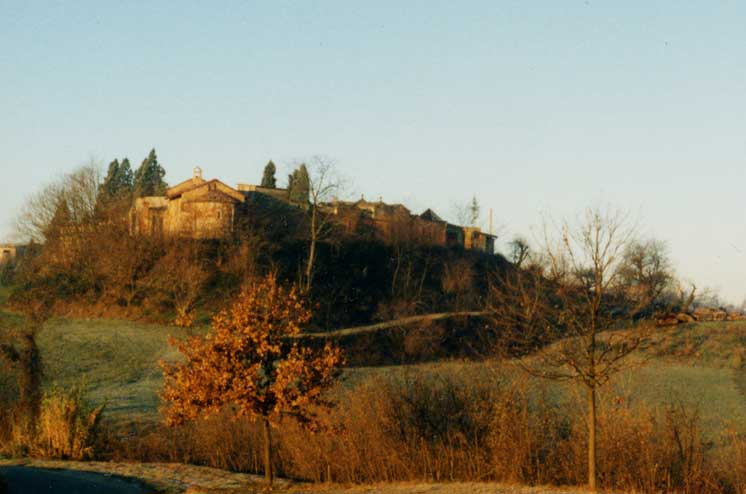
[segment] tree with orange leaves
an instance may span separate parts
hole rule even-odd
[[[261,421],[264,433],[265,478],[271,485],[273,477],[271,462],[271,425],[275,424],[284,416],[289,416],[309,427],[315,427],[318,423],[314,410],[332,405],[323,398],[323,391],[331,386],[339,375],[342,358],[340,350],[328,344],[320,352],[301,345],[298,336],[302,327],[310,321],[311,312],[295,287],[285,288],[271,275],[253,283],[243,290],[232,306],[213,317],[212,329],[204,336],[194,336],[185,341],[172,341],[186,358],[185,362],[164,366],[166,380],[162,397],[167,404],[166,420],[169,425],[175,425],[227,409],[239,416],[256,417]]]

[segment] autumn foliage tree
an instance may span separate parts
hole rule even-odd
[[[243,290],[233,305],[214,317],[211,331],[205,336],[194,336],[183,342],[173,342],[186,358],[185,362],[164,366],[166,381],[162,397],[167,404],[166,417],[168,425],[175,425],[226,410],[238,417],[247,416],[259,419],[264,430],[264,449],[265,479],[271,484],[273,477],[271,462],[271,427],[287,416],[310,428],[318,425],[316,410],[332,405],[322,395],[336,380],[343,359],[340,350],[327,344],[322,350],[313,350],[301,344],[298,334],[311,317],[311,312],[295,287],[285,288],[271,275],[252,283]]]

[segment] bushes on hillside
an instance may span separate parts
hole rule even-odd
[[[197,241],[182,238],[168,239],[153,235],[133,236],[130,211],[137,187],[127,161],[113,161],[105,178],[94,165],[85,166],[48,185],[30,199],[19,219],[20,233],[36,242],[16,271],[3,272],[0,277],[17,283],[11,303],[19,305],[33,293],[33,298],[47,299],[56,313],[134,318],[143,317],[185,326],[192,324],[198,307],[210,313],[221,309],[225,301],[236,295],[247,278],[275,273],[282,282],[298,283],[309,274],[304,272],[310,253],[308,219],[302,211],[259,195],[246,203],[230,239]],[[309,295],[315,306],[313,325],[333,329],[423,313],[480,308],[486,291],[486,275],[506,268],[504,258],[471,251],[423,245],[408,237],[386,245],[362,233],[352,236],[338,233],[321,236],[314,246],[313,281]]]
[[[171,322],[178,318],[180,325],[189,325],[197,308],[215,312],[236,294],[246,279],[273,272],[284,281],[296,281],[306,247],[302,241],[290,241],[271,247],[257,235],[222,241],[163,240],[130,236],[125,223],[111,221],[106,228],[92,230],[79,242],[65,246],[63,257],[54,241],[26,257],[15,278],[16,286],[9,300],[12,305],[19,306],[28,298],[47,299],[57,313],[87,314],[122,317],[153,317],[159,322]],[[486,291],[484,274],[505,268],[500,257],[440,249],[422,248],[403,259],[396,260],[393,248],[373,241],[336,244],[320,244],[318,248],[314,286],[310,296],[316,307],[313,323],[316,327],[333,329],[425,313],[479,308]]]
[[[4,263],[0,265],[0,286],[11,286],[15,282],[15,278],[17,269],[17,263],[13,261],[9,261]]]

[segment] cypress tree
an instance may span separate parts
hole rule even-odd
[[[108,199],[116,195],[116,183],[118,178],[120,167],[119,161],[116,159],[109,164],[107,174],[103,182],[100,187],[100,193],[103,198]]]
[[[167,184],[163,179],[165,175],[165,170],[158,162],[155,149],[152,149],[147,157],[142,163],[136,172],[134,178],[134,190],[137,197],[164,195],[167,188]]]
[[[301,164],[292,174],[289,180],[289,188],[288,192],[290,201],[301,203],[306,203],[309,201],[310,189],[310,178],[305,164]]]
[[[120,164],[118,173],[117,188],[117,193],[126,192],[132,192],[134,176],[129,160],[125,157]]]
[[[276,170],[276,166],[271,159],[267,164],[264,169],[263,175],[261,183],[261,187],[268,188],[276,189],[276,180],[275,176]]]
[[[114,199],[132,191],[133,183],[133,175],[129,161],[126,157],[121,163],[116,159],[109,164],[107,174],[100,188],[100,194],[106,199]]]
[[[96,212],[101,213],[111,205],[117,203],[121,200],[130,200],[133,189],[133,175],[128,158],[124,158],[121,163],[116,159],[109,164],[108,170],[103,182],[100,186],[96,206]]]

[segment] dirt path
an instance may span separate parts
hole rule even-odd
[[[375,485],[346,487],[338,486],[310,486],[305,489],[289,490],[288,493],[297,494],[312,494],[316,493],[321,494],[584,494],[588,491],[573,489],[564,490],[559,488],[517,486],[489,483],[451,483],[441,484],[419,483],[397,483],[395,484],[379,484]]]
[[[66,476],[71,472],[90,472],[139,479],[165,494],[260,494],[265,492],[263,481],[260,476],[236,473],[205,467],[180,464],[162,463],[134,463],[78,462],[28,460],[21,462],[0,462],[0,469],[11,467],[30,467],[48,469],[64,470]],[[281,479],[276,482],[272,494],[584,494],[588,492],[581,489],[567,489],[552,487],[530,487],[488,483],[401,483],[354,486],[294,483]],[[139,494],[147,491],[121,491],[124,494]],[[103,490],[98,492],[116,493],[120,491]],[[45,490],[44,493],[54,493],[58,491]],[[93,491],[79,491],[83,494]],[[75,493],[78,491],[59,491]]]

